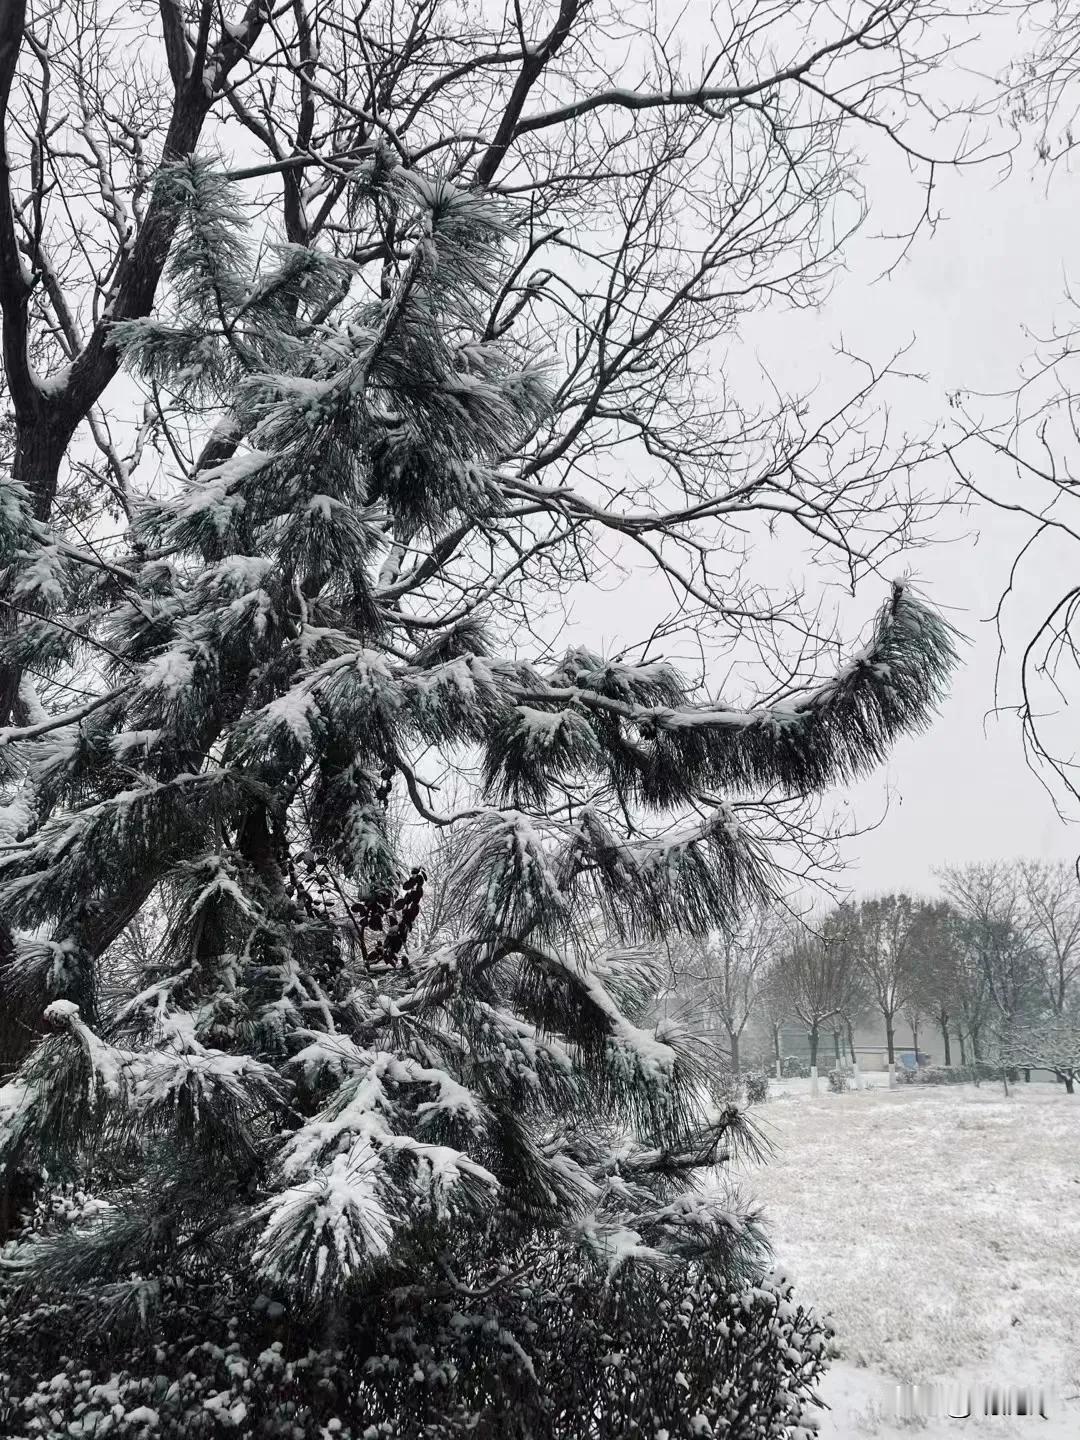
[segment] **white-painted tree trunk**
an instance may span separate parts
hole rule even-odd
[[[819,1094],[818,1073],[817,1067],[813,1066],[810,1070],[811,1085],[810,1086],[810,1093],[815,1096]]]

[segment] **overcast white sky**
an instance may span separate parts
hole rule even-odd
[[[874,265],[860,256],[821,315],[785,317],[793,335],[805,330],[825,366],[828,345],[841,336],[858,352],[870,355],[912,338],[911,368],[928,376],[923,401],[931,413],[951,390],[1005,391],[1016,383],[1017,367],[1034,349],[1029,331],[1045,334],[1066,312],[1065,289],[1074,257],[1080,177],[1033,168],[1031,145],[1024,145],[1009,177],[1001,181],[997,167],[941,174],[938,201],[946,217],[890,278],[868,283]],[[1009,565],[1031,526],[984,507],[953,523],[969,537],[912,555],[911,565],[931,596],[972,640],[965,664],[932,732],[900,743],[885,773],[852,790],[850,800],[858,819],[872,819],[889,793],[889,813],[880,827],[849,847],[856,889],[933,888],[933,868],[952,863],[1027,855],[1073,859],[1080,848],[1080,829],[1059,819],[1045,790],[1025,764],[1016,718],[990,716],[997,643],[991,619]],[[1072,582],[1080,555],[1074,548],[1051,542],[1038,551],[1024,571],[1006,632],[1012,659],[1054,601]],[[988,478],[1000,493],[1019,482],[1000,467]]]
[[[912,565],[930,593],[972,640],[964,667],[933,731],[900,744],[885,774],[858,787],[850,796],[857,815],[869,817],[891,790],[890,810],[882,826],[850,847],[857,889],[932,888],[934,866],[1031,854],[1073,860],[1080,849],[1080,829],[1059,819],[1046,792],[1025,763],[1016,719],[990,717],[997,644],[991,617],[1013,556],[1032,528],[990,508],[966,516],[969,538],[912,556]],[[1065,288],[1074,259],[1080,178],[1058,170],[1049,186],[1046,168],[1032,169],[1030,147],[1023,148],[1010,177],[1000,182],[995,168],[942,175],[939,200],[947,218],[891,278],[868,286],[857,273],[844,278],[826,312],[813,319],[824,338],[839,332],[867,352],[886,336],[913,337],[912,368],[928,375],[927,402],[940,405],[942,393],[964,387],[985,392],[1014,386],[1018,365],[1034,348],[1028,330],[1044,334],[1066,314]],[[1006,632],[1011,660],[1053,603],[1074,582],[1080,551],[1052,541],[1038,550],[1024,570]],[[999,494],[1021,482],[1001,468],[987,478]]]

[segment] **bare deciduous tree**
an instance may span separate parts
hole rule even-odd
[[[1063,567],[1061,557],[1080,541],[1080,501],[1075,484],[1078,432],[1076,420],[1080,334],[1076,295],[1067,285],[1060,310],[1050,322],[1032,317],[1033,349],[1017,367],[1015,383],[1004,392],[988,395],[958,390],[951,400],[958,414],[958,438],[948,453],[963,488],[979,507],[993,507],[1021,531],[994,610],[999,651],[993,685],[994,709],[1018,718],[1025,755],[1061,813],[1075,812],[1080,786],[1070,712],[1080,699],[1080,589],[1068,579],[1056,583],[1049,577]],[[1005,109],[1022,137],[1034,133],[1038,156],[1051,164],[1069,156],[1076,144],[1080,10],[1063,0],[1046,5],[1023,3],[1016,8],[1030,45],[1015,56],[995,91],[984,98],[987,109]],[[1016,635],[1013,616],[1027,596],[1034,597],[1038,619]]]
[[[740,1070],[740,1040],[752,1015],[757,1011],[770,961],[774,959],[782,940],[782,921],[776,910],[761,906],[752,908],[737,927],[700,940],[690,940],[679,946],[675,966],[677,987],[684,1004],[692,1008],[695,1018],[710,1028],[718,1020],[726,1032],[732,1072],[737,1075]]]
[[[1039,974],[1024,886],[1019,868],[1004,862],[951,867],[940,873],[945,894],[961,920],[962,942],[983,980],[990,1007],[990,1017],[995,1029],[1022,1021],[1038,1002]]]
[[[1075,991],[1080,973],[1080,883],[1073,865],[1030,860],[1019,862],[1017,867],[1026,910],[1028,936],[1036,958],[1046,1002],[1055,1013],[1062,1014]]]
[[[858,1062],[855,1041],[855,1027],[873,1008],[869,987],[857,961],[857,911],[850,902],[843,902],[826,917],[824,932],[831,944],[843,947],[845,961],[837,1011],[833,1019],[834,1054],[838,1065],[842,1063],[842,1042],[846,1041],[849,1062],[854,1065]]]
[[[782,973],[778,963],[771,963],[766,969],[762,977],[758,1000],[758,1009],[761,1020],[768,1036],[768,1044],[772,1052],[777,1078],[781,1075],[782,1064],[781,1029],[791,1013],[789,1000],[784,990]]]
[[[961,1037],[963,1030],[963,977],[960,920],[947,902],[923,902],[919,908],[914,939],[914,993],[919,1015],[924,1015],[935,1024],[941,1034],[943,1049],[942,1062],[947,1066],[952,1064],[951,1036]]]
[[[789,1014],[794,1014],[806,1028],[809,1040],[811,1067],[817,1067],[820,1034],[826,1023],[842,1012],[851,985],[852,949],[843,940],[830,935],[827,919],[818,924],[790,926],[786,943],[777,963],[776,981],[785,996]]]
[[[1059,813],[1066,818],[1080,800],[1080,777],[1073,749],[1071,711],[1080,698],[1080,588],[1066,581],[1047,595],[1048,576],[1059,567],[1061,547],[1080,543],[1080,512],[1073,478],[1077,452],[1075,398],[1080,384],[1075,365],[1080,329],[1074,317],[1055,323],[1054,331],[1023,369],[1004,420],[986,414],[986,397],[955,396],[964,434],[949,454],[963,488],[981,505],[997,509],[1025,527],[997,600],[993,617],[999,641],[992,696],[995,712],[1017,716],[1027,764],[1045,786]],[[1014,633],[1014,605],[1024,592],[1037,596],[1041,619],[1017,639]],[[982,461],[987,451],[995,458],[988,468]]]
[[[1013,58],[999,80],[1000,95],[1018,132],[1034,132],[1036,153],[1043,161],[1054,162],[1071,153],[1076,144],[1077,81],[1080,76],[1080,14],[1070,0],[1055,0],[1047,6],[1026,3],[1017,8],[1023,15],[1027,46]]]
[[[979,959],[977,950],[968,943],[967,928],[961,921],[961,938],[956,957],[956,991],[958,1007],[960,1056],[962,1064],[981,1061],[985,1055],[987,1037],[994,1018],[994,1008],[985,970]]]
[[[889,1065],[895,1062],[895,1018],[910,1001],[915,989],[915,940],[919,906],[909,896],[901,894],[865,900],[860,904],[853,928],[852,943],[856,964],[864,977],[868,991],[884,1022]]]

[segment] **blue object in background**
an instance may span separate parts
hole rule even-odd
[[[913,1070],[918,1068],[916,1061],[916,1055],[914,1051],[898,1051],[898,1057],[900,1062],[906,1069]],[[930,1057],[923,1052],[918,1052],[918,1062],[925,1065],[929,1063]]]

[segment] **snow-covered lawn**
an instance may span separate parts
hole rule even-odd
[[[773,1083],[774,1099],[752,1111],[777,1149],[769,1165],[744,1172],[739,1187],[762,1204],[778,1262],[797,1282],[797,1294],[832,1316],[842,1354],[822,1392],[833,1410],[822,1422],[822,1440],[910,1435],[1080,1438],[1080,1100],[1049,1084],[1012,1086],[1007,1100],[1000,1085],[874,1089],[857,1094],[809,1096],[809,1082]],[[894,1419],[894,1386],[901,1381],[1049,1386],[1057,1395],[1049,1423],[1041,1419],[933,1420],[923,1426]]]

